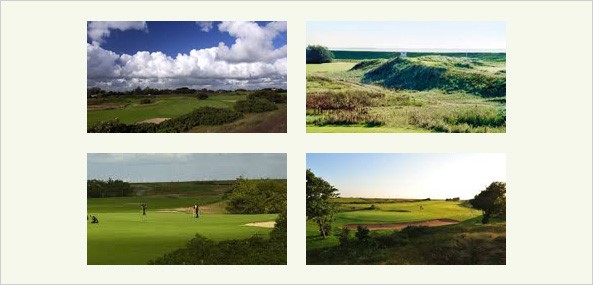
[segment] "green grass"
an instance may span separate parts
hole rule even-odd
[[[211,95],[207,100],[199,100],[194,97],[186,96],[161,96],[154,98],[155,103],[143,105],[139,103],[140,99],[136,98],[129,98],[123,104],[124,108],[118,107],[114,109],[96,110],[87,110],[87,125],[92,125],[102,121],[117,119],[123,123],[130,124],[153,118],[174,118],[189,113],[199,107],[213,107],[232,108],[236,101],[247,98],[245,94],[235,94]]]
[[[349,204],[347,199],[339,198],[341,212],[336,213],[333,233],[338,234],[341,227],[350,224],[366,224],[389,223],[411,222],[445,218],[463,221],[471,219],[480,216],[482,212],[461,205],[460,202],[442,201],[395,202],[387,203],[374,203],[380,210],[357,210],[370,207],[372,203],[364,204],[360,204],[365,200],[352,200]],[[338,245],[338,240],[336,236],[331,236],[326,239],[320,238],[318,229],[313,222],[307,221],[307,248],[318,248]],[[419,209],[421,204],[424,208],[423,210]]]
[[[501,218],[496,218],[486,225],[481,223],[481,212],[465,206],[463,202],[435,200],[431,201],[396,201],[385,199],[341,198],[333,201],[339,204],[340,212],[336,214],[332,234],[326,240],[321,237],[315,224],[308,220],[306,225],[307,251],[307,264],[472,264],[506,264],[506,221]],[[348,224],[366,224],[411,222],[444,218],[460,221],[458,224],[426,228],[421,228],[409,234],[410,231],[378,230],[370,233],[372,239],[368,241],[359,241],[354,237],[355,231],[350,232],[351,243],[342,246],[338,239],[341,227]],[[372,210],[368,209],[372,204],[378,209]],[[424,209],[420,209],[421,204]]]
[[[185,246],[188,241],[198,234],[215,241],[224,240],[249,238],[256,235],[266,238],[271,230],[266,228],[243,226],[248,223],[274,221],[277,214],[265,214],[245,215],[229,214],[226,210],[224,196],[230,189],[232,181],[208,181],[200,182],[132,183],[135,196],[107,198],[87,198],[87,213],[96,216],[99,220],[99,224],[87,223],[87,264],[146,264],[151,260]],[[182,208],[189,209],[195,204],[199,202],[202,215],[197,220],[191,213],[175,212],[164,212]],[[142,217],[140,205],[142,202],[146,202],[148,207],[147,215]]]
[[[501,90],[500,80],[505,80],[505,54],[474,54],[474,57],[466,58],[460,54],[434,55],[421,54],[407,58],[405,66],[383,59],[370,61],[352,60],[337,60],[331,63],[307,65],[307,132],[316,133],[394,133],[443,132],[469,133],[488,132],[506,133],[506,95],[489,98]],[[366,94],[374,96],[363,106],[357,105]],[[433,76],[438,81],[427,84]],[[344,110],[344,106],[356,106],[358,107]],[[414,78],[425,78],[416,82]],[[398,74],[400,66],[403,71]]]
[[[218,214],[204,215],[197,219],[190,214],[174,213],[158,213],[153,210],[148,212],[146,217],[142,216],[138,207],[137,212],[113,212],[97,214],[99,224],[87,224],[87,264],[144,264],[167,253],[184,246],[188,240],[192,239],[196,233],[213,240],[223,240],[248,238],[256,234],[267,236],[270,230],[263,228],[244,226],[246,223],[272,221],[276,218],[276,214],[244,215]]]

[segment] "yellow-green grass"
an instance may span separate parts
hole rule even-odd
[[[231,188],[231,181],[210,181],[202,182],[133,183],[132,186],[135,196],[104,198],[87,198],[87,213],[96,216],[99,220],[98,224],[87,223],[87,264],[146,264],[151,260],[182,247],[197,234],[213,240],[243,239],[258,235],[266,238],[271,229],[247,226],[245,224],[255,222],[268,222],[276,220],[277,214],[240,215],[228,213],[225,208],[227,202],[222,198]],[[192,214],[192,205],[200,203],[201,216],[196,219]],[[140,204],[146,202],[148,207],[146,216],[142,215]]]
[[[368,224],[391,223],[413,222],[437,219],[453,219],[461,222],[475,218],[481,215],[480,211],[464,206],[460,201],[441,201],[435,200],[433,201],[400,202],[367,204],[356,201],[352,201],[355,203],[347,203],[347,201],[340,201],[339,207],[341,211],[335,215],[333,234],[324,240],[320,235],[318,229],[314,222],[310,221],[307,222],[307,249],[312,249],[338,245],[337,235],[343,226],[350,224]],[[373,205],[378,209],[372,210],[366,210]]]
[[[199,100],[191,96],[161,96],[153,98],[154,103],[148,104],[140,104],[141,99],[135,98],[127,99],[125,103],[115,109],[95,110],[87,110],[87,125],[93,125],[102,121],[117,119],[123,123],[130,124],[153,118],[174,118],[189,113],[197,108],[209,106],[209,107],[232,108],[236,101],[246,98],[246,94],[239,93],[237,94],[228,94],[212,95],[207,99],[203,100]]]
[[[276,214],[241,215],[219,214],[203,215],[197,219],[190,214],[178,213],[161,213],[151,209],[146,216],[142,216],[138,208],[138,212],[113,212],[96,214],[99,220],[98,224],[87,223],[87,261],[88,265],[103,264],[117,265],[124,264],[146,264],[151,260],[182,247],[197,234],[213,240],[223,240],[248,238],[256,234],[266,238],[270,229],[248,226],[244,224],[255,222],[266,222],[275,220]]]

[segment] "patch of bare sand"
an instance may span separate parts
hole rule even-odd
[[[150,123],[159,124],[165,121],[171,119],[169,118],[150,118],[152,119],[148,119],[138,122],[139,123]]]
[[[349,224],[344,227],[352,230],[356,230],[358,226],[366,227],[370,230],[400,230],[406,227],[411,226],[421,226],[434,227],[439,226],[450,225],[459,223],[460,222],[452,219],[433,219],[435,220],[430,220],[415,222],[392,223],[386,224]]]
[[[260,222],[248,223],[244,225],[247,226],[260,227],[265,228],[274,228],[275,224],[275,222],[274,221],[270,221],[268,222]]]

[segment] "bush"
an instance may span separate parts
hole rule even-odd
[[[131,132],[132,128],[131,126],[120,122],[119,122],[118,118],[113,120],[103,121],[91,126],[87,127],[87,132],[92,133],[127,133]]]
[[[207,93],[198,93],[196,97],[197,99],[202,100],[208,99],[209,97]]]
[[[198,125],[220,125],[232,122],[242,117],[242,114],[233,110],[226,108],[200,107],[189,113],[176,118],[170,119],[158,124],[145,123],[137,124],[127,124],[121,123],[117,120],[104,121],[87,128],[88,133],[131,133],[164,132],[185,132]]]
[[[251,99],[237,101],[235,104],[235,110],[242,113],[258,113],[271,111],[277,109],[277,106],[273,103],[265,99],[259,98],[249,98]]]
[[[185,248],[179,249],[149,262],[152,265],[258,265],[273,264],[277,265],[286,264],[286,246],[273,240],[255,236],[248,239],[241,240],[213,241],[197,234],[196,237],[188,242]]]
[[[338,238],[339,240],[340,246],[346,246],[349,244],[350,240],[350,229],[347,228],[347,227],[343,227],[341,231]]]
[[[149,104],[153,103],[153,100],[151,99],[145,98],[140,100],[140,104]]]
[[[370,231],[367,227],[361,226],[357,226],[357,232],[355,233],[355,237],[359,239],[357,240],[365,240],[370,238]]]
[[[228,201],[226,209],[231,213],[236,214],[253,214],[280,213],[285,211],[286,199],[286,183],[282,181],[266,179],[256,180],[251,180],[240,178],[235,181],[230,193],[227,196]]]
[[[185,132],[198,125],[220,125],[232,122],[242,117],[241,114],[230,109],[226,108],[204,107],[200,107],[188,114],[165,121],[158,125],[158,132]]]
[[[327,63],[332,62],[332,61],[334,57],[332,52],[330,51],[325,47],[318,45],[309,45],[306,50],[306,63],[316,63],[314,64]]]
[[[267,100],[273,103],[278,103],[276,104],[282,103],[286,103],[286,97],[281,94],[271,90],[261,90],[251,93],[248,97],[248,99],[254,99],[259,98]]]

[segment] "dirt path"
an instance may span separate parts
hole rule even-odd
[[[245,226],[261,227],[266,228],[273,228],[275,226],[275,222],[274,221],[271,221],[267,222],[257,222],[245,224]]]
[[[150,123],[159,124],[165,121],[171,119],[169,118],[150,118],[152,119],[148,119],[138,122],[139,123]]]
[[[406,227],[411,226],[423,226],[432,227],[456,224],[460,222],[452,219],[433,219],[435,220],[430,220],[415,222],[394,223],[386,224],[349,224],[345,227],[352,230],[356,230],[358,226],[364,226],[371,230],[400,230]]]

